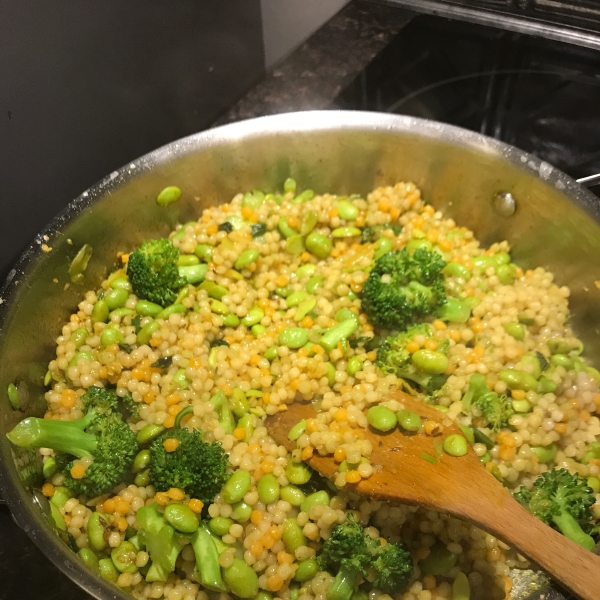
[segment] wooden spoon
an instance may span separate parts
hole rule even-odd
[[[401,392],[394,392],[389,398],[399,400],[406,409],[414,411],[425,421],[429,420],[443,425],[438,436],[402,433],[399,428],[386,434],[372,430],[365,431],[365,438],[371,441],[373,448],[369,461],[378,468],[371,477],[356,484],[347,484],[348,490],[370,497],[404,504],[424,506],[470,521],[515,548],[583,600],[600,600],[600,557],[574,543],[536,518],[520,505],[502,485],[485,469],[471,447],[464,457],[452,457],[440,451],[443,438],[452,433],[461,433],[460,429],[441,412]],[[288,431],[299,421],[317,416],[312,404],[294,403],[285,411],[268,418],[265,425],[276,442],[290,450],[296,449],[296,442],[288,439]],[[315,454],[307,463],[325,477],[334,478],[338,468],[331,455],[321,456]],[[435,465],[427,460],[424,453],[436,459]]]

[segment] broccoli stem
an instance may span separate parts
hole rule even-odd
[[[319,343],[325,350],[329,352],[336,348],[339,342],[346,339],[357,329],[358,325],[357,319],[353,318],[349,318],[328,329],[319,342]]]
[[[593,550],[595,543],[592,537],[585,533],[575,518],[564,510],[559,513],[552,516],[552,519],[564,536],[588,550]]]
[[[9,440],[17,446],[28,448],[49,448],[70,454],[79,458],[90,455],[97,447],[98,442],[96,436],[84,432],[96,416],[91,410],[82,419],[75,421],[61,421],[37,418],[33,417],[27,418],[18,423],[13,430],[6,434]]]
[[[355,569],[342,565],[341,566],[333,582],[329,588],[326,595],[327,600],[350,600],[355,590],[355,586],[359,571]]]
[[[223,581],[219,563],[219,553],[214,539],[205,523],[201,523],[199,528],[194,534],[191,541],[196,560],[195,575],[197,580],[206,588],[215,591],[225,592],[227,589]]]

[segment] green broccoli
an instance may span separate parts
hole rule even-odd
[[[129,256],[127,267],[127,274],[130,279],[133,291],[139,298],[151,301],[164,307],[174,303],[177,291],[188,282],[181,274],[177,265],[178,257],[178,252],[168,239],[162,239],[143,242],[140,248]]]
[[[136,518],[141,528],[137,535],[141,544],[146,547],[152,562],[145,578],[147,582],[166,581],[170,573],[174,571],[177,558],[183,547],[181,542],[173,527],[164,520],[155,503],[141,507],[136,514]]]
[[[334,528],[330,538],[325,541],[321,554],[316,558],[320,568],[336,573],[334,580],[327,592],[327,600],[350,600],[355,590],[360,575],[366,579],[370,572],[374,572],[376,576],[374,586],[389,594],[403,591],[413,574],[413,563],[410,554],[402,544],[389,544],[382,546],[379,540],[372,540],[364,531],[361,525],[352,519]]]
[[[429,324],[423,323],[414,325],[404,332],[388,337],[385,341],[377,350],[377,357],[375,364],[385,373],[394,374],[403,379],[412,381],[420,386],[425,393],[430,394],[442,387],[446,381],[447,377],[443,372],[448,365],[447,361],[439,367],[444,367],[441,373],[426,372],[413,363],[413,355],[406,348],[407,343],[411,341],[415,336],[420,335],[428,338],[432,336],[432,330]],[[448,348],[448,341],[444,339],[444,343],[440,343],[437,352],[446,355]]]
[[[567,538],[589,550],[594,549],[595,543],[590,533],[594,530],[593,515],[590,508],[596,501],[593,491],[587,484],[586,480],[564,469],[553,469],[541,475],[535,480],[532,491],[522,486],[514,495],[515,499],[534,515],[547,524],[561,532]]]
[[[361,232],[360,243],[362,244],[375,242],[383,236],[384,231],[391,230],[396,237],[402,232],[402,227],[396,224],[383,224],[381,225],[374,225],[365,227]]]
[[[462,399],[463,410],[469,411],[473,405],[478,408],[482,413],[482,417],[488,427],[493,431],[497,432],[508,425],[509,419],[514,413],[511,402],[506,395],[501,395],[488,389],[485,376],[476,372],[470,377],[468,390],[464,395]]]
[[[210,505],[228,478],[228,459],[220,443],[208,443],[204,441],[200,431],[190,431],[184,428],[176,428],[164,432],[150,446],[151,457],[150,462],[150,480],[158,491],[166,491],[172,487],[180,488],[193,497],[200,499],[206,506]],[[174,438],[179,441],[179,445],[175,451],[167,452],[163,446],[164,440]]]
[[[56,460],[65,478],[64,485],[76,495],[81,495],[90,498],[109,492],[120,483],[128,472],[138,449],[136,437],[127,424],[118,409],[119,398],[113,390],[91,386],[82,399],[87,412],[82,419],[74,421],[60,421],[32,417],[22,420],[7,436],[12,443],[18,446],[29,448],[51,448],[60,453]],[[70,471],[74,463],[71,456],[79,458],[91,456],[93,461],[87,468],[83,478],[76,479],[71,476]]]
[[[423,318],[436,312],[447,300],[442,272],[446,263],[438,253],[418,248],[413,254],[405,248],[385,254],[376,260],[361,293],[362,309],[374,325],[388,329],[401,331]]]

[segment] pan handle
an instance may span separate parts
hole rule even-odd
[[[600,184],[600,173],[581,178],[576,180],[581,186],[588,188]]]

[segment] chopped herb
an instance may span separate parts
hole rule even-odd
[[[126,343],[118,343],[118,347],[123,351],[129,354],[133,351],[133,347],[130,345]]]
[[[224,231],[228,233],[229,233],[234,229],[233,224],[227,221],[223,223],[222,223],[218,226],[218,230],[220,231]]]
[[[135,328],[136,334],[140,333],[141,327],[141,317],[140,315],[136,315],[132,320],[132,324]]]
[[[215,348],[221,346],[229,346],[230,344],[225,340],[221,338],[219,339],[213,340],[210,344],[210,348]]]
[[[429,462],[432,464],[436,464],[437,462],[436,458],[426,452],[422,452],[420,455],[420,457]]]
[[[253,238],[259,237],[264,235],[266,233],[267,229],[266,225],[262,223],[256,223],[251,225],[251,234]]]
[[[173,360],[173,356],[166,356],[159,359],[150,365],[152,366],[150,367],[163,369],[171,366]]]

